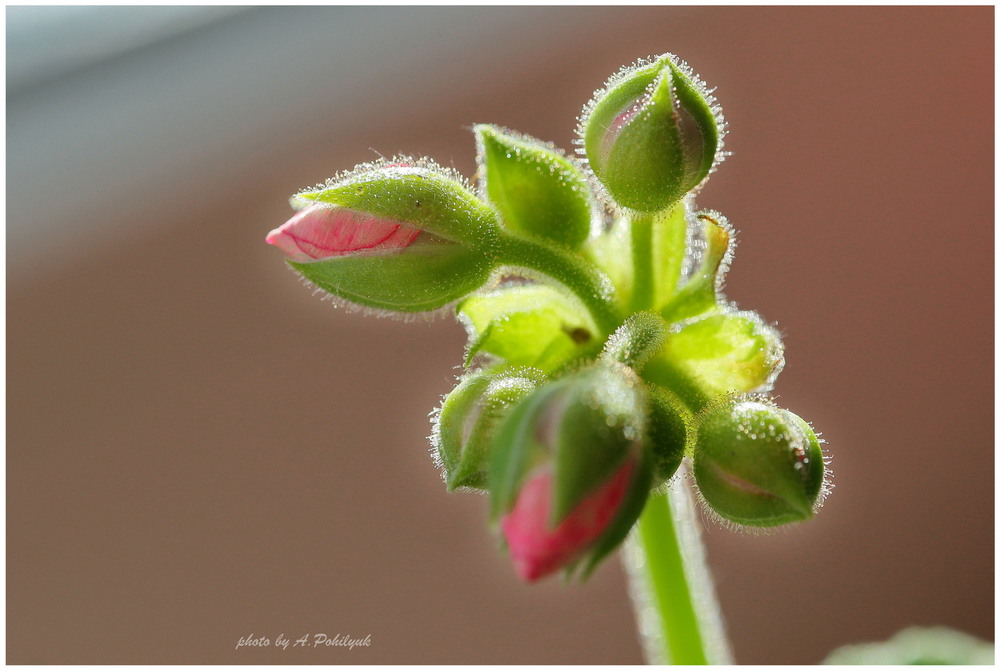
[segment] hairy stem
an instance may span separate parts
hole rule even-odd
[[[616,329],[623,319],[616,306],[614,288],[608,277],[580,257],[552,246],[506,235],[501,240],[499,259],[503,265],[519,267],[535,271],[557,281],[571,291],[585,306],[605,337]]]
[[[654,274],[653,247],[653,238],[654,214],[641,214],[632,218],[630,222],[632,261],[634,272],[632,302],[632,311],[637,312],[651,308],[653,304],[656,286]]]
[[[705,558],[696,511],[682,466],[681,476],[665,490],[652,494],[625,548],[624,561],[629,578],[631,595],[646,658],[651,664],[732,664],[732,655],[724,633],[721,613]]]

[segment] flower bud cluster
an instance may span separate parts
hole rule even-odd
[[[539,140],[492,125],[475,125],[479,169],[477,188],[429,160],[400,157],[364,165],[291,198],[296,214],[266,237],[304,279],[341,302],[398,315],[428,313],[452,306],[469,335],[465,372],[434,415],[432,443],[448,489],[486,492],[492,519],[519,575],[530,582],[561,570],[586,576],[625,539],[655,487],[669,486],[685,459],[707,507],[726,524],[764,528],[810,518],[823,498],[827,473],[819,439],[806,422],[764,398],[785,362],[779,333],[753,312],[739,310],[722,295],[723,280],[733,256],[734,230],[721,214],[695,209],[693,197],[720,161],[725,125],[712,93],[682,61],[667,53],[616,73],[585,108],[578,127],[583,161]]]

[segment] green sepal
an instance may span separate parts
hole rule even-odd
[[[580,566],[580,580],[587,580],[599,564],[623,542],[639,518],[649,496],[653,481],[654,468],[646,451],[640,450],[628,489],[616,515],[605,531],[585,555],[582,561],[569,570],[573,571]]]
[[[825,468],[820,442],[809,425],[796,415],[767,402],[755,400],[738,400],[718,405],[699,417],[693,471],[702,497],[711,509],[725,519],[747,526],[774,526],[808,519],[812,516],[822,490]]]
[[[693,417],[685,405],[669,392],[656,386],[651,386],[648,390],[649,402],[648,441],[648,450],[652,456],[655,476],[658,482],[666,481],[676,473],[689,446]]]
[[[554,528],[589,494],[613,475],[628,455],[640,447],[645,434],[645,394],[640,381],[625,366],[608,364],[572,374],[537,389],[517,404],[502,421],[495,438],[490,473],[491,511],[494,520],[512,508],[526,476],[540,465],[551,464],[553,471],[553,496],[549,524]]]
[[[585,150],[592,168],[613,199],[621,206],[640,212],[651,212],[665,209],[703,181],[708,175],[716,160],[721,137],[719,120],[710,95],[668,54],[648,65],[619,73],[588,107],[581,127]]]
[[[596,328],[588,312],[576,302],[554,287],[543,284],[505,286],[471,296],[460,302],[457,307],[457,315],[467,330],[469,337],[466,365],[480,352],[491,354],[511,364],[533,367],[552,372],[567,362],[594,349]]]
[[[663,347],[647,364],[643,371],[644,378],[669,389],[681,396],[693,409],[699,409],[713,398],[733,393],[756,391],[768,388],[785,362],[780,337],[776,330],[766,324],[754,312],[726,312],[713,314],[678,325],[667,337]]]
[[[538,416],[547,403],[565,393],[565,385],[558,381],[538,388],[512,407],[499,424],[493,441],[488,480],[490,496],[490,517],[493,522],[512,509],[525,478],[531,470],[551,459],[551,449],[539,442],[539,431],[536,427]]]
[[[625,381],[616,368],[600,366],[572,380],[573,386],[560,417],[555,454],[551,516],[550,523],[554,528],[589,494],[606,481],[618,470],[630,449],[643,435],[643,401],[636,392],[636,387]]]
[[[314,202],[321,202],[406,222],[416,228],[425,230],[437,237],[469,247],[491,256],[499,235],[499,223],[495,212],[467,188],[457,177],[437,167],[420,163],[416,165],[389,164],[359,167],[356,172],[317,190],[301,192],[292,198],[293,206],[303,207]]]
[[[322,290],[353,303],[371,308],[405,312],[422,312],[434,310],[461,299],[487,283],[493,270],[493,263],[482,251],[439,240],[430,240],[423,242],[419,240],[399,253],[379,254],[375,253],[346,255],[312,262],[286,261],[290,266]]]
[[[594,205],[589,184],[580,169],[564,155],[553,147],[538,140],[491,125],[480,124],[475,127],[480,173],[485,182],[485,194],[501,214],[505,227],[521,235],[543,238],[571,249],[577,249],[589,237]]]
[[[653,306],[657,308],[661,306],[677,292],[687,251],[691,215],[690,198],[677,203],[667,211],[655,214],[653,242],[654,248],[653,270],[654,274],[653,280],[655,289]]]
[[[608,338],[602,355],[605,359],[624,364],[640,372],[649,359],[663,347],[668,330],[668,325],[659,315],[649,312],[641,312],[632,315]]]
[[[505,412],[539,385],[546,378],[542,372],[531,368],[501,366],[466,374],[445,399],[437,416],[432,437],[449,491],[458,488],[483,489],[487,487],[491,448],[496,428]]]
[[[632,263],[630,230],[627,218],[623,217],[618,219],[610,229],[598,236],[590,239],[584,249],[588,260],[603,272],[609,278],[615,289],[615,294],[621,305],[629,305],[633,291],[634,279],[634,268]]]
[[[704,247],[699,267],[678,292],[659,313],[669,322],[676,322],[700,315],[717,307],[721,298],[721,291],[725,274],[732,254],[733,240],[733,232],[726,219],[715,213],[699,213],[696,218],[702,226]]]
[[[645,436],[646,402],[643,384],[626,366],[600,365],[570,378],[573,388],[561,414],[554,462],[553,497],[550,522],[553,527],[563,520],[582,500],[617,471],[628,453],[640,449]]]

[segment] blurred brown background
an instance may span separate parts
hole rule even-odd
[[[707,523],[708,550],[738,663],[814,663],[844,643],[881,639],[910,624],[945,624],[991,640],[994,627],[993,292],[993,8],[366,8],[232,9],[177,22],[164,32],[127,29],[157,8],[74,18],[72,38],[105,49],[93,56],[31,65],[32,47],[60,25],[44,8],[8,8],[7,650],[9,663],[639,663],[641,658],[620,565],[609,560],[587,586],[521,585],[485,527],[486,499],[446,493],[427,453],[428,415],[460,370],[464,332],[450,318],[408,324],[347,313],[309,295],[262,237],[288,217],[287,195],[381,153],[427,154],[471,176],[475,167],[471,123],[492,121],[570,148],[578,109],[613,70],[640,57],[671,50],[689,62],[717,91],[731,125],[727,159],[698,200],[728,216],[742,236],[727,288],[730,298],[778,323],[786,338],[788,364],[775,389],[781,403],[815,423],[833,451],[836,490],[815,522],[767,536],[738,535]],[[373,636],[369,649],[233,650],[240,636],[319,633]]]

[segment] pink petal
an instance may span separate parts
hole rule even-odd
[[[629,461],[609,480],[588,496],[554,529],[548,526],[552,495],[552,472],[547,470],[533,476],[524,484],[513,509],[501,521],[501,529],[507,541],[511,557],[518,573],[525,580],[534,581],[549,574],[579,558],[603,533],[614,518],[625,496],[633,469],[633,462]]]
[[[644,94],[632,102],[627,106],[613,119],[604,136],[601,143],[601,150],[602,156],[606,158],[610,152],[621,131],[634,119],[643,108],[647,98]]]
[[[410,245],[421,231],[403,222],[346,209],[321,205],[313,205],[297,214],[279,228],[270,232],[265,241],[281,249],[294,261],[306,261],[328,258],[368,250],[401,249]]]

